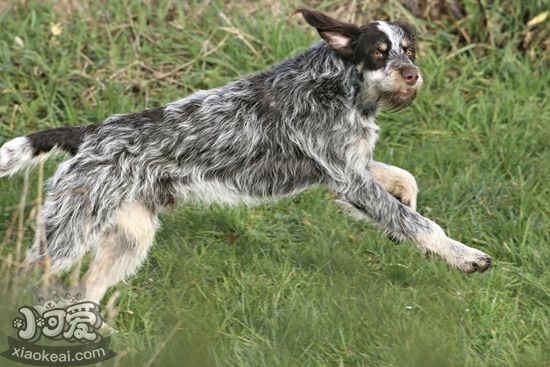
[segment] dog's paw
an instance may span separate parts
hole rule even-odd
[[[491,261],[492,261],[490,256],[482,253],[482,254],[477,256],[465,259],[461,265],[459,265],[459,269],[466,273],[470,273],[477,272],[482,273],[488,269],[491,265]]]
[[[379,162],[372,162],[369,166],[370,171],[373,175],[376,182],[385,190],[397,199],[403,204],[414,211],[416,211],[417,196],[419,191],[415,177],[409,172],[398,167],[392,166]]]
[[[395,198],[399,200],[402,204],[410,208],[411,210],[416,211],[416,205],[417,199],[416,201],[418,191],[417,189],[407,188],[398,188],[392,194]]]
[[[445,259],[451,264],[457,267],[462,271],[466,273],[472,273],[477,272],[481,273],[487,270],[491,265],[492,260],[490,256],[476,249],[467,246],[457,241],[450,239],[448,240],[452,242],[451,247],[454,253],[450,258]]]
[[[393,183],[393,186],[389,189],[390,194],[397,198],[401,203],[409,207],[411,210],[416,211],[417,197],[419,191],[414,176],[407,172],[403,170],[403,172],[397,181]]]
[[[416,242],[422,251],[430,253],[436,254],[445,260],[450,265],[456,267],[465,273],[482,272],[486,271],[491,266],[491,260],[490,256],[474,248],[469,247],[446,236],[441,228],[432,222],[432,231],[420,235],[416,237]]]

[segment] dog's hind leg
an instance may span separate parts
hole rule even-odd
[[[155,213],[141,203],[134,202],[125,204],[115,213],[112,224],[108,227],[98,239],[94,257],[80,284],[85,291],[85,299],[99,304],[108,288],[127,278],[136,272],[145,259],[152,244],[158,221]]]
[[[35,264],[49,257],[51,264],[51,273],[55,274],[68,270],[71,266],[85,255],[102,231],[111,222],[113,215],[125,200],[129,190],[128,186],[130,181],[112,167],[107,165],[91,164],[87,166],[78,162],[78,155],[62,164],[49,183],[50,189],[42,213],[41,224],[37,232],[35,241],[25,260],[25,268],[29,269]]]

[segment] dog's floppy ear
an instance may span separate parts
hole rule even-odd
[[[351,55],[353,52],[353,46],[359,37],[361,32],[360,27],[353,24],[342,22],[316,11],[305,9],[299,9],[294,13],[301,13],[307,23],[316,28],[322,38],[326,41],[330,48],[344,55]]]

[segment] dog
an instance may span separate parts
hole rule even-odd
[[[99,303],[108,288],[134,274],[145,260],[157,229],[159,210],[178,201],[195,201],[232,204],[261,202],[299,193],[315,185],[323,185],[335,194],[336,200],[361,217],[381,226],[392,241],[410,241],[424,252],[439,255],[449,264],[467,273],[486,271],[492,260],[487,254],[447,237],[439,225],[416,212],[417,185],[414,177],[405,170],[372,160],[379,129],[374,118],[381,109],[401,110],[413,101],[422,84],[422,76],[416,64],[415,32],[411,26],[398,22],[375,21],[361,26],[337,20],[314,10],[299,9],[305,21],[317,30],[322,39],[298,56],[292,57],[266,71],[251,75],[218,88],[198,92],[163,107],[109,117],[101,124],[51,129],[8,141],[0,150],[0,176],[10,175],[45,158],[57,148],[73,155],[61,164],[48,183],[48,194],[42,210],[42,226],[24,263],[28,268],[49,256],[53,274],[66,271],[90,250],[95,254],[81,283],[88,300]]]

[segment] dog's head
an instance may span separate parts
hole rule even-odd
[[[329,47],[344,58],[353,62],[358,70],[363,76],[363,89],[362,93],[365,103],[379,102],[390,109],[401,109],[409,105],[414,99],[422,84],[422,79],[419,68],[415,65],[416,49],[414,29],[409,25],[404,23],[379,21],[360,26],[336,20],[316,11],[302,9],[298,10],[309,24],[316,28]]]

